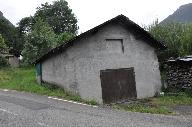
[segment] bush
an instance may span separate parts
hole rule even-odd
[[[3,67],[4,67],[8,66],[8,62],[7,59],[1,56],[0,57],[0,68]]]
[[[192,97],[192,89],[187,89],[184,91],[187,96]]]

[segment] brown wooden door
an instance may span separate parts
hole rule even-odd
[[[106,103],[118,102],[127,100],[132,98],[136,98],[137,96],[136,92],[135,77],[134,72],[134,68],[125,68],[121,69],[115,69],[101,70],[100,72],[101,84],[102,90],[102,94],[103,102]]]

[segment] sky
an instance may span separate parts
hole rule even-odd
[[[165,18],[171,14],[183,4],[192,3],[192,0],[66,0],[76,16],[78,20],[79,32],[79,33],[84,32],[110,19],[120,14],[122,14],[128,17],[128,18],[141,26],[146,25],[153,23],[157,18],[160,22],[161,21]],[[53,0],[0,0],[0,11],[2,11],[5,17],[9,20],[15,25],[23,18],[31,15],[33,16],[35,12],[37,7],[46,2],[52,3]]]

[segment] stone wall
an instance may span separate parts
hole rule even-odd
[[[168,66],[167,78],[168,88],[180,88],[178,89],[187,88],[192,88],[192,64],[187,62],[172,62],[174,63],[169,63]]]

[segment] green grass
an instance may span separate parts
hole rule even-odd
[[[0,71],[0,88],[3,89],[10,89],[19,91],[23,91],[32,93],[36,93],[42,95],[53,96],[62,98],[75,101],[81,102],[93,105],[97,105],[96,101],[92,100],[85,100],[80,98],[82,97],[73,95],[68,92],[67,92],[60,88],[51,87],[50,85],[45,85],[47,84],[40,85],[36,82],[35,75],[35,71],[33,67],[30,67],[26,68],[1,68]]]
[[[136,103],[138,104],[126,104],[128,105],[122,104],[124,105],[116,104],[112,106],[116,109],[118,109],[127,111],[138,112],[145,113],[160,114],[171,114],[172,112],[165,106],[149,106],[142,104]]]
[[[135,102],[128,104],[114,104],[112,105],[114,108],[123,110],[127,111],[140,112],[144,113],[161,114],[174,114],[174,112],[169,108],[176,105],[191,105],[192,107],[192,97],[184,93],[181,93],[176,96],[171,95],[173,96],[166,95],[164,96],[151,98],[147,99],[139,100]]]
[[[185,93],[179,93],[179,94],[174,96],[166,95],[161,97],[153,98],[152,101],[154,104],[161,105],[171,106],[178,105],[192,105],[192,97],[188,95]]]

